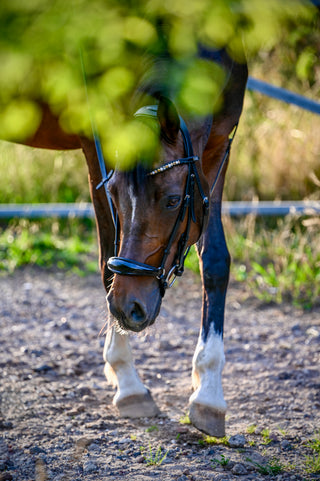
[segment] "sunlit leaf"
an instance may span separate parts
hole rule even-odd
[[[38,126],[41,118],[40,108],[34,103],[28,100],[21,99],[10,102],[4,110],[0,114],[0,136],[9,140],[15,141],[24,140],[33,134]]]

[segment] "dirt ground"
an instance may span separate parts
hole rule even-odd
[[[0,480],[72,481],[133,480],[256,480],[317,480],[320,474],[310,474],[310,458],[313,454],[308,441],[320,430],[320,310],[304,313],[289,306],[266,305],[249,297],[240,285],[232,284],[229,290],[225,334],[226,365],[224,371],[224,391],[228,405],[227,432],[229,440],[216,441],[203,435],[189,424],[182,423],[191,391],[191,362],[198,335],[201,307],[201,292],[199,280],[187,272],[166,295],[157,323],[145,333],[131,337],[137,369],[161,410],[161,416],[151,419],[129,420],[119,419],[112,403],[114,392],[104,379],[102,353],[104,340],[98,336],[106,317],[105,297],[98,275],[81,278],[63,273],[27,268],[0,278],[1,351],[0,356]]]

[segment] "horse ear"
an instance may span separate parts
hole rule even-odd
[[[161,135],[170,142],[175,142],[179,132],[180,126],[180,119],[177,111],[174,105],[168,98],[164,97],[160,97],[157,114],[161,129]]]

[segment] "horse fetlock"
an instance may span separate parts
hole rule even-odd
[[[221,382],[221,376],[225,361],[223,342],[221,335],[214,332],[215,331],[211,328],[207,337],[204,341],[200,335],[198,342],[193,358],[192,380],[194,389],[196,389],[203,384],[207,384],[210,385],[219,383],[219,379]]]
[[[142,382],[133,366],[123,364],[122,366],[117,365],[117,372],[108,363],[105,364],[105,374],[108,380],[117,390],[112,403],[118,408],[121,417],[137,418],[142,417],[152,417],[159,414],[159,410],[152,397],[149,391]]]
[[[116,388],[118,384],[117,382],[117,378],[116,374],[111,365],[107,362],[106,361],[104,368],[104,373],[108,383],[114,388]]]
[[[223,341],[221,335],[214,332],[211,328],[209,334],[205,341],[200,337],[193,358],[193,371],[195,376],[201,376],[201,373],[204,373],[209,370],[214,371],[221,372],[224,366],[225,362],[224,350]]]
[[[212,409],[220,412],[225,413],[227,408],[227,405],[224,399],[222,387],[220,379],[218,382],[206,383],[201,384],[191,396],[189,400],[189,404],[191,405],[195,403],[201,405],[206,406]]]

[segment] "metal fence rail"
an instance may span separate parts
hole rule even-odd
[[[223,214],[234,217],[252,214],[259,216],[285,216],[289,214],[296,215],[307,216],[320,215],[320,201],[272,201],[250,202],[238,201],[240,202],[224,202],[222,208]],[[0,219],[25,218],[29,219],[54,218],[94,218],[94,211],[91,203],[56,203],[42,204],[0,204]]]
[[[247,84],[247,89],[257,91],[265,95],[285,102],[291,104],[295,105],[303,109],[308,110],[316,114],[320,115],[320,103],[311,99],[295,93],[283,88],[277,87],[263,81],[250,77],[249,76]]]

